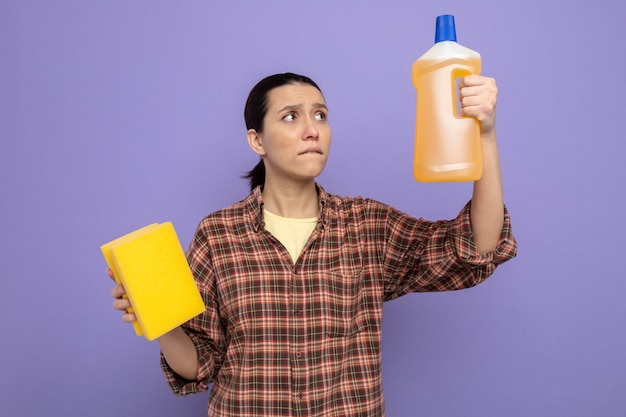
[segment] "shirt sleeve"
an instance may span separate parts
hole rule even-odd
[[[197,380],[190,382],[173,371],[161,352],[161,366],[167,383],[174,394],[182,396],[206,391],[215,378],[222,365],[226,350],[225,331],[220,320],[216,299],[214,281],[206,240],[200,230],[196,235],[187,252],[187,259],[205,304],[207,310],[181,326],[185,333],[190,337],[196,348],[199,364]]]
[[[495,270],[497,266],[515,257],[517,252],[517,244],[512,232],[509,211],[504,207],[504,222],[495,250],[482,254],[478,251],[474,243],[470,218],[471,200],[464,207],[454,220],[430,222],[420,219],[414,219],[392,208],[387,223],[385,258],[385,299],[390,300],[411,292],[425,292],[457,290],[472,287],[486,280]]]

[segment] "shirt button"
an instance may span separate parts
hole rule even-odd
[[[297,358],[301,358],[302,356],[302,352],[296,352],[296,356]]]
[[[300,310],[296,310],[295,313],[298,317],[299,316],[302,314],[302,311]]]

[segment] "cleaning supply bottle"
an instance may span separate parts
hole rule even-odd
[[[471,181],[479,179],[482,174],[482,154],[479,122],[475,118],[460,116],[460,103],[458,97],[458,81],[463,77],[470,74],[481,74],[481,58],[479,53],[457,43],[454,17],[450,15],[437,16],[435,43],[428,51],[412,64],[412,80],[417,93],[415,146],[414,153],[414,176],[417,181],[428,182],[459,181]]]

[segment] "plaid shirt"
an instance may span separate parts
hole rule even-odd
[[[319,221],[295,265],[286,249],[263,227],[261,188],[256,188],[246,199],[203,219],[188,250],[188,260],[207,307],[206,311],[183,326],[196,345],[200,363],[197,381],[186,381],[173,372],[162,357],[161,362],[168,383],[177,396],[206,391],[213,380],[208,412],[211,417],[336,416],[385,416],[381,376],[381,329],[383,302],[413,292],[456,290],[473,286],[485,280],[499,264],[515,256],[517,246],[511,232],[508,212],[496,251],[480,256],[473,243],[469,217],[469,202],[455,220],[432,222],[413,218],[387,205],[369,199],[340,197],[328,194],[319,186]]]

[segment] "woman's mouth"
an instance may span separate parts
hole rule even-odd
[[[307,154],[322,154],[322,152],[321,148],[317,147],[310,147],[299,153],[300,155]]]

